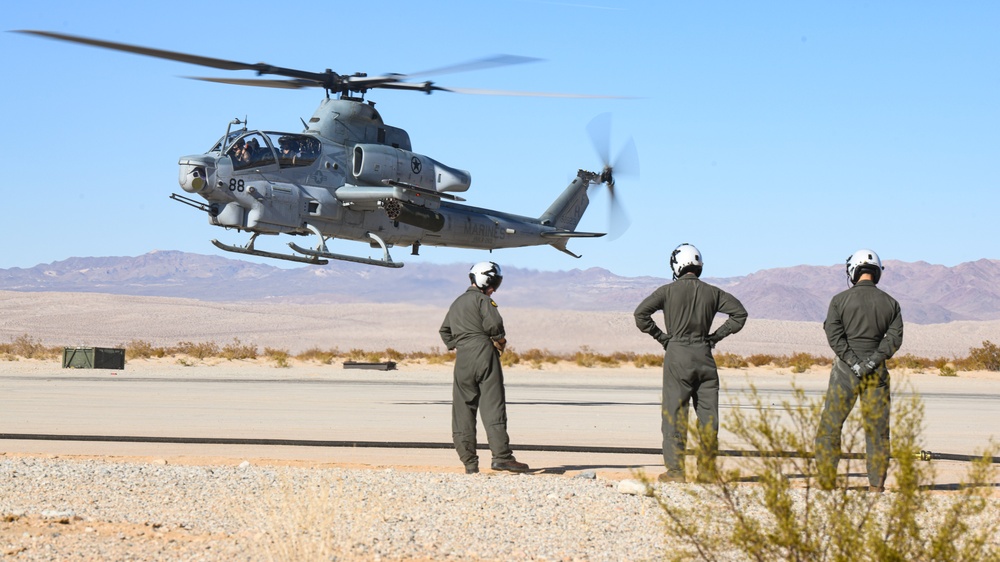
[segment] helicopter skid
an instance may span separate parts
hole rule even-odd
[[[316,256],[308,257],[299,256],[266,251],[257,249],[230,245],[222,243],[216,239],[212,239],[212,243],[217,247],[226,251],[237,253],[284,260],[306,263],[312,265],[325,265],[329,262],[324,259],[320,259]]]
[[[325,258],[377,266],[393,268],[399,268],[405,265],[401,262],[393,262],[386,252],[385,259],[378,259],[347,255],[309,249],[301,247],[291,242],[287,244],[294,251],[309,256],[313,259]]]

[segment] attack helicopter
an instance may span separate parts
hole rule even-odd
[[[241,246],[211,240],[216,247],[229,252],[320,265],[334,259],[397,269],[404,264],[391,258],[389,250],[395,246],[411,246],[411,255],[418,255],[422,245],[488,250],[547,245],[579,259],[566,245],[573,238],[598,238],[606,233],[575,231],[589,205],[588,189],[602,185],[609,190],[612,216],[625,220],[614,199],[615,177],[599,119],[589,127],[604,166],[598,173],[580,169],[569,185],[538,218],[464,205],[461,195],[471,187],[472,174],[413,151],[407,131],[386,124],[373,102],[364,99],[369,90],[383,89],[474,94],[521,95],[525,93],[441,87],[428,80],[412,81],[423,76],[529,62],[536,59],[501,55],[419,73],[370,76],[363,73],[344,75],[332,71],[312,72],[257,63],[251,64],[45,31],[20,30],[26,34],[225,70],[247,70],[284,79],[194,77],[208,82],[287,89],[322,88],[327,94],[300,133],[247,129],[247,119],[233,119],[220,139],[207,152],[180,157],[178,182],[183,191],[202,200],[174,193],[170,198],[207,214],[209,224],[251,234],[248,242]],[[315,245],[288,242],[292,254],[255,248],[259,236],[280,234],[315,238]],[[326,243],[338,239],[363,242],[382,251],[381,259],[330,252]],[[634,143],[629,141],[618,160],[637,166]],[[567,94],[526,94],[565,97],[616,97]]]

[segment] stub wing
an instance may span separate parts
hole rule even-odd
[[[580,232],[564,231],[556,231],[554,232],[544,232],[539,235],[543,238],[561,239],[578,238],[593,238],[605,236],[607,233]]]

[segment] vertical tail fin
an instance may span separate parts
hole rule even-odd
[[[590,177],[585,174],[591,174],[581,170],[579,174],[564,191],[539,218],[542,224],[569,231],[575,230],[589,204],[589,198],[586,191],[591,181]]]

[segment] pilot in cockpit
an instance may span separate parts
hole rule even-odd
[[[234,166],[239,166],[248,163],[250,159],[247,146],[244,139],[240,138],[229,151],[230,156],[233,161]]]
[[[288,137],[283,137],[279,141],[281,147],[279,157],[282,163],[294,164],[299,151],[299,147],[298,143],[295,139]]]

